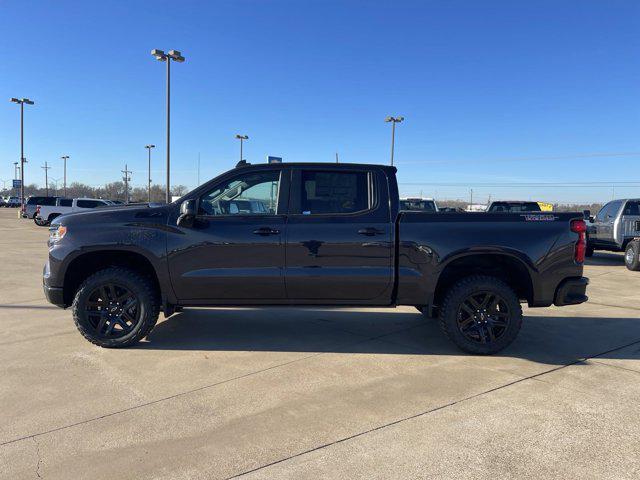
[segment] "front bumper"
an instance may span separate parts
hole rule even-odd
[[[575,277],[573,278],[569,278],[562,281],[556,290],[554,305],[558,306],[562,306],[578,304],[586,302],[589,299],[586,295],[586,289],[589,283],[589,279],[585,277]]]
[[[64,300],[64,295],[63,288],[59,287],[50,287],[46,285],[43,285],[44,294],[48,302],[53,304],[59,307],[66,308]]]
[[[65,308],[67,307],[64,300],[64,290],[62,287],[58,287],[50,286],[49,282],[51,278],[49,263],[48,261],[43,268],[43,288],[45,297],[48,302],[60,307]]]

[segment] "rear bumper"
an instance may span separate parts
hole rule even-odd
[[[554,301],[554,305],[558,306],[562,306],[578,304],[586,302],[588,298],[586,295],[586,289],[589,283],[589,279],[585,277],[577,277],[573,278],[564,279],[557,288]]]

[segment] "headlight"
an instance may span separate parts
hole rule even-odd
[[[49,228],[49,244],[55,243],[59,241],[66,235],[67,231],[67,227],[63,225],[54,225]]]

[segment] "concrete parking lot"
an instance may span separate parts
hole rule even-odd
[[[626,270],[620,254],[599,253],[587,262],[586,275],[591,278],[590,303],[572,307],[525,310],[526,321],[517,342],[497,356],[481,357],[462,354],[443,337],[434,321],[425,320],[414,308],[341,310],[309,309],[190,309],[161,321],[148,339],[135,349],[107,350],[90,345],[76,332],[70,313],[46,304],[41,289],[41,270],[47,254],[47,229],[16,218],[16,210],[0,209],[0,262],[4,286],[0,291],[0,477],[9,479],[222,478],[500,478],[640,478],[640,273]]]

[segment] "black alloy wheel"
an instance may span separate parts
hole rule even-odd
[[[488,291],[471,294],[461,302],[457,314],[457,324],[458,328],[464,337],[469,340],[474,342],[481,343],[494,342],[502,337],[507,330],[511,315],[508,304],[499,294]]]
[[[139,301],[135,294],[126,287],[115,283],[106,283],[96,288],[91,292],[85,305],[86,316],[89,323],[94,327],[95,335],[104,338],[118,338],[130,333],[139,321],[140,311],[138,307]]]

